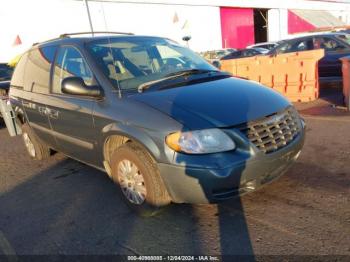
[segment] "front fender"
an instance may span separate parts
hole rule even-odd
[[[158,131],[157,134],[151,130],[147,130],[147,129],[130,125],[126,125],[121,123],[112,123],[102,128],[103,138],[103,146],[106,142],[111,136],[116,135],[124,136],[140,144],[144,149],[148,151],[154,159],[158,162],[168,163],[171,162],[174,156],[174,151],[167,147],[164,142],[164,138],[166,134],[160,136]]]

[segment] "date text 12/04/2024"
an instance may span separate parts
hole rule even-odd
[[[208,256],[204,255],[196,256],[171,256],[167,255],[169,256],[128,256],[128,261],[220,261],[219,257],[215,256]]]

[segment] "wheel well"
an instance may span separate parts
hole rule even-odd
[[[133,141],[128,137],[120,135],[112,135],[114,136],[110,136],[106,141],[104,145],[103,154],[104,152],[104,158],[109,164],[112,155],[114,151],[122,145],[128,142]]]
[[[16,117],[20,123],[21,124],[23,125],[26,121],[24,113],[21,108],[16,107],[14,111],[15,111]]]
[[[25,123],[25,118],[22,114],[18,114],[17,117],[17,118],[22,125]]]

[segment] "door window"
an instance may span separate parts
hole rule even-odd
[[[289,50],[291,49],[292,45],[289,43],[283,43],[285,44],[281,44],[277,49],[276,47],[276,54],[281,54],[290,52]]]
[[[280,46],[277,50],[277,52],[278,54],[283,53],[298,52],[302,51],[313,50],[313,44],[312,39],[305,39],[297,41],[296,41],[292,43],[286,43]]]
[[[290,42],[283,44],[278,48],[277,49],[277,54],[294,52],[298,52],[302,51],[313,50],[314,48],[313,44],[312,39],[303,39],[294,42]]]
[[[260,54],[260,53],[253,49],[247,49],[246,51],[245,49],[243,56],[241,57],[248,57],[255,56],[259,54]]]
[[[338,34],[340,35],[335,35],[335,38],[339,39],[341,42],[344,42],[348,45],[350,45],[350,34]]]
[[[304,39],[306,40],[299,41],[294,44],[292,50],[294,52],[298,52],[302,51],[313,50],[313,44],[312,39]]]
[[[325,49],[325,51],[336,51],[346,49],[346,46],[343,44],[331,38],[325,37],[316,37],[318,38],[314,38],[314,43],[315,49]]]
[[[57,55],[54,71],[53,84],[53,93],[62,93],[61,86],[62,80],[68,77],[81,77],[88,86],[93,84],[93,75],[91,71],[80,52],[76,48],[67,46],[68,47],[61,47]]]

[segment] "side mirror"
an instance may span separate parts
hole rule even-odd
[[[221,68],[221,63],[218,61],[213,61],[212,64],[219,69]]]
[[[189,42],[187,41],[191,40],[191,36],[185,36],[181,39],[184,41]]]
[[[100,97],[102,96],[102,92],[100,87],[98,86],[87,86],[84,81],[81,77],[68,77],[64,79],[63,80],[61,86],[62,93],[73,95],[84,96],[96,97]]]

